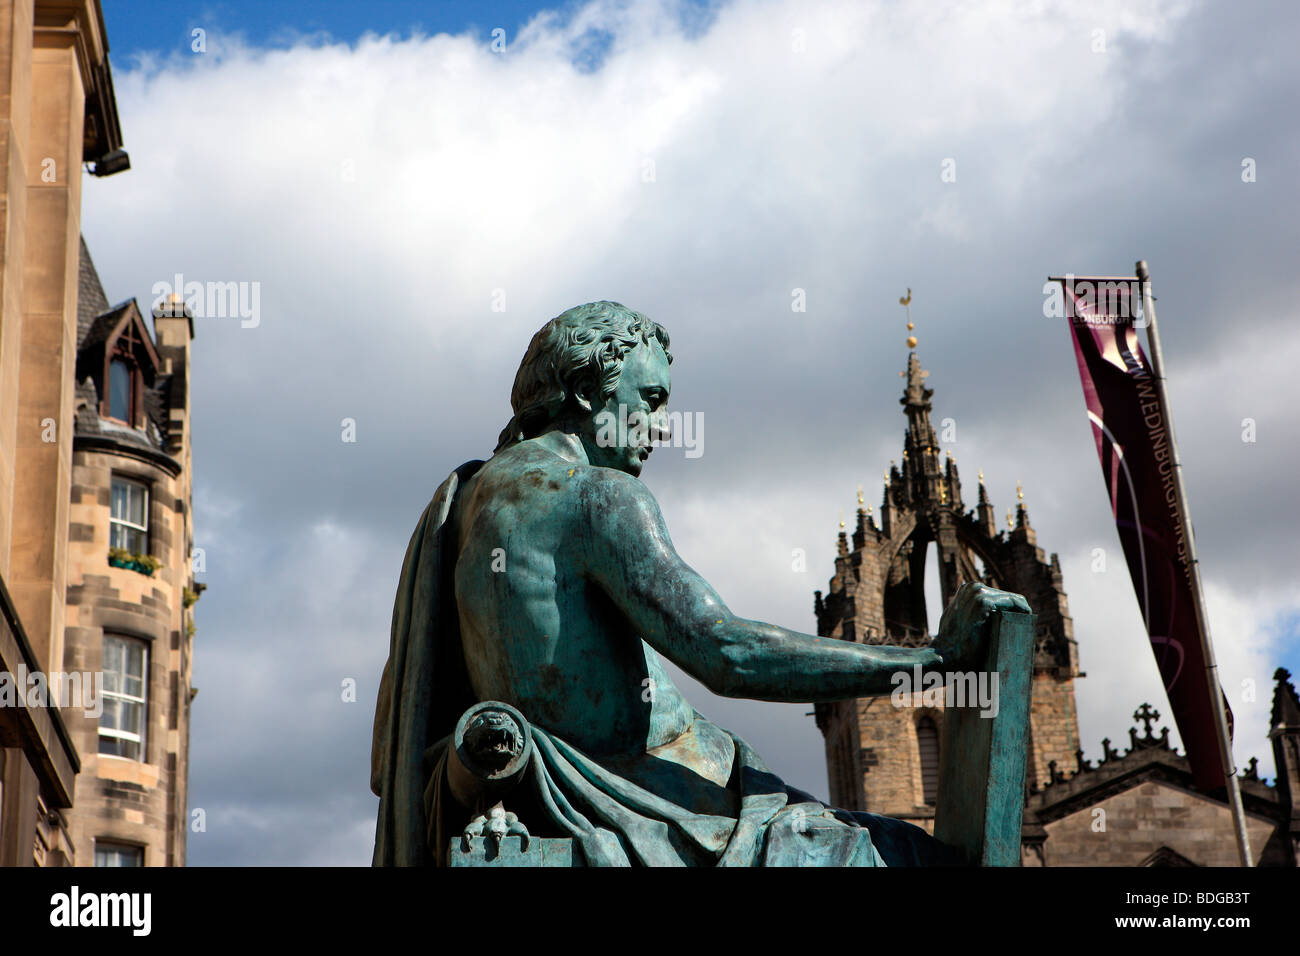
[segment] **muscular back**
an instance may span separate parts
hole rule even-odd
[[[671,742],[690,729],[694,712],[667,676],[658,658],[589,569],[600,538],[609,530],[593,528],[593,503],[603,500],[600,484],[610,480],[637,481],[612,470],[569,462],[530,439],[491,458],[463,488],[450,518],[458,546],[455,583],[466,661],[476,697],[510,702],[537,724],[592,755],[635,755]]]

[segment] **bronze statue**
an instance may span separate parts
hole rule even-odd
[[[374,859],[375,865],[445,865],[477,835],[569,840],[586,865],[872,865],[945,862],[945,847],[918,827],[872,814],[834,810],[778,780],[744,741],[700,715],[674,685],[659,659],[661,654],[721,696],[807,703],[890,693],[890,676],[901,670],[946,671],[972,667],[980,660],[981,622],[996,609],[1029,609],[1022,597],[975,584],[962,587],[944,616],[932,647],[873,646],[804,634],[739,616],[677,555],[655,499],[638,477],[663,429],[671,390],[669,336],[659,324],[614,302],[580,305],[549,321],[533,338],[513,383],[511,418],[490,460],[462,464],[437,489],[410,542],[395,604],[391,648],[376,710],[371,787],[381,798]],[[458,730],[467,710],[488,701],[502,702],[495,718],[478,714]],[[618,430],[601,427],[619,415],[644,427]],[[488,783],[508,768],[510,787]]]

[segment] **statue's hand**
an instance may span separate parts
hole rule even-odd
[[[521,850],[527,852],[530,840],[530,834],[515,813],[506,810],[500,801],[485,814],[474,817],[466,827],[462,835],[462,849],[466,852],[471,851],[471,841],[473,837],[485,836],[493,841],[498,853],[502,840],[507,836],[521,836]]]
[[[1028,603],[1021,595],[992,588],[981,583],[962,584],[944,612],[933,647],[942,657],[944,671],[970,670],[979,665],[987,637],[987,628],[983,626],[992,612],[1001,609],[1031,612]]]

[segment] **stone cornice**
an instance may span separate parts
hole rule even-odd
[[[38,48],[73,48],[85,93],[85,117],[82,161],[95,161],[122,146],[123,142],[108,57],[108,42],[100,0],[35,0],[34,19],[34,45]]]
[[[172,478],[178,477],[182,470],[182,465],[164,452],[138,445],[120,441],[108,435],[76,434],[73,440],[74,451],[93,451],[104,452],[141,461],[155,466],[165,471]]]

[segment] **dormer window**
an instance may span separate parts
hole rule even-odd
[[[106,355],[106,387],[100,415],[138,428],[144,426],[143,396],[145,384],[141,363],[142,358],[152,358],[151,346],[144,341],[133,318],[129,315],[116,337],[111,339]]]
[[[120,358],[115,358],[110,362],[108,416],[126,422],[133,422],[132,408],[133,384],[132,367],[128,362]]]

